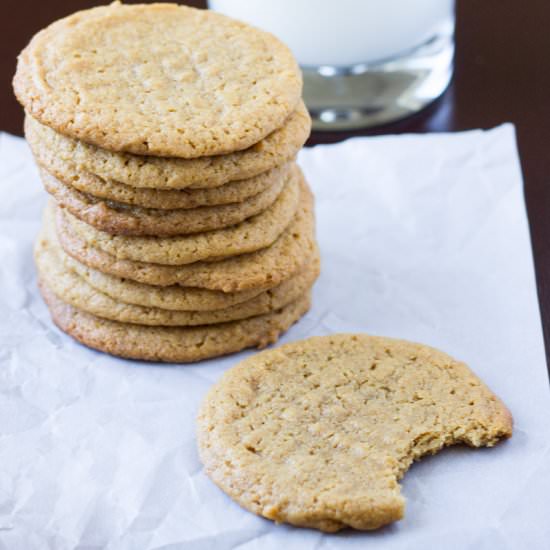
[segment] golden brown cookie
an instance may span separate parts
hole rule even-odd
[[[137,188],[129,186],[111,179],[103,179],[88,172],[77,171],[71,163],[64,163],[63,169],[50,172],[59,181],[83,193],[102,199],[138,207],[165,210],[182,209],[189,209],[207,206],[223,205],[242,202],[256,195],[265,191],[277,182],[281,176],[279,166],[251,178],[231,182],[215,188],[203,189],[162,190],[151,188]],[[35,157],[40,168],[49,172],[39,160]]]
[[[293,176],[290,164],[276,170],[279,176],[266,190],[239,203],[211,206],[188,209],[174,209],[170,210],[148,209],[100,199],[79,191],[69,185],[63,183],[43,169],[41,171],[41,179],[47,191],[55,198],[57,203],[77,218],[99,230],[113,235],[136,236],[150,236],[167,237],[211,231],[234,225],[261,213],[272,205]]]
[[[277,311],[244,320],[199,327],[155,327],[121,323],[102,319],[74,308],[60,300],[43,282],[39,281],[39,287],[55,324],[62,330],[86,346],[115,355],[128,358],[161,362],[186,363],[236,352],[249,347],[264,347],[269,344],[276,342],[280,335],[308,311],[310,304],[309,294]]]
[[[208,10],[199,10],[174,4],[125,5],[114,4],[81,11],[55,22],[37,34],[19,56],[14,86],[18,99],[32,116],[61,133],[110,150],[152,155],[190,158],[228,153],[250,147],[281,126],[298,104],[302,87],[300,70],[289,49],[272,35]]]
[[[217,290],[176,285],[168,286],[155,286],[136,282],[132,280],[103,273],[81,263],[64,252],[59,242],[50,205],[45,212],[40,238],[49,242],[55,250],[62,254],[63,262],[68,268],[76,273],[85,280],[88,284],[107,295],[124,302],[157,308],[190,311],[207,311],[227,308],[249,300],[261,293],[262,289],[251,289],[229,293]]]
[[[293,160],[309,135],[311,127],[311,121],[305,106],[301,100],[298,109],[286,120],[284,125],[267,136],[261,141],[249,148],[224,155],[200,157],[195,159],[182,159],[174,157],[156,157],[112,152],[78,140],[73,140],[39,123],[28,115],[25,120],[25,135],[38,163],[62,180],[73,178],[75,172],[98,176],[113,186],[119,183],[138,189],[156,188],[160,190],[195,189],[213,189],[234,181],[251,178]],[[96,191],[98,182],[88,177],[79,189],[100,196]],[[153,208],[163,208],[154,204],[145,203],[140,205]],[[127,202],[115,196],[105,197]],[[125,189],[126,196],[132,192]],[[218,204],[213,202],[203,204]]]
[[[374,529],[403,517],[404,502],[398,481],[415,460],[453,444],[464,443],[473,447],[492,446],[512,433],[512,418],[505,406],[475,375],[467,366],[430,347],[400,340],[364,335],[341,334],[314,338],[296,342],[252,356],[228,371],[210,391],[202,405],[198,422],[199,450],[206,472],[216,484],[243,507],[272,520],[332,532],[349,526],[358,529]]]
[[[162,238],[152,237],[137,237],[115,236],[96,229],[77,219],[67,212],[63,213],[73,233],[90,245],[103,251],[120,260],[139,261],[164,265],[183,265],[206,260],[216,260],[249,253],[268,247],[281,235],[291,222],[299,206],[302,196],[308,192],[307,185],[300,172],[293,170],[291,177],[272,206],[263,212],[236,225],[227,228],[196,234]]]
[[[116,300],[149,308],[156,308],[179,311],[209,311],[225,309],[248,301],[267,291],[254,289],[228,293],[219,291],[176,285],[165,287],[142,284],[128,279],[123,279],[99,272],[82,264],[64,252],[63,261],[70,269],[81,277],[92,287]],[[304,270],[309,271],[319,268],[319,256],[317,250],[305,263]],[[273,288],[273,290],[285,283],[297,278],[303,272],[299,272]],[[266,289],[269,294],[271,289]]]
[[[309,192],[304,196],[294,219],[280,237],[269,247],[252,253],[211,262],[197,262],[180,266],[169,266],[124,260],[119,260],[96,247],[92,246],[75,234],[62,212],[51,203],[46,207],[45,219],[56,218],[57,234],[63,249],[74,258],[87,266],[107,274],[149,285],[164,286],[179,285],[234,293],[253,289],[257,291],[272,288],[301,270],[317,248],[315,240],[315,227],[313,209],[313,198]]]
[[[261,293],[247,301],[226,308],[209,311],[203,308],[199,311],[168,309],[140,305],[135,303],[141,296],[133,296],[131,283],[122,294],[131,301],[125,302],[118,296],[111,296],[93,287],[75,271],[71,270],[71,263],[66,261],[67,256],[54,241],[49,241],[45,231],[38,239],[35,246],[35,259],[39,277],[48,288],[61,300],[78,309],[102,318],[127,323],[156,326],[188,326],[207,325],[243,319],[271,312],[295,301],[309,291],[319,273],[319,262],[317,257],[300,273],[276,287]],[[159,290],[151,287],[152,292]]]

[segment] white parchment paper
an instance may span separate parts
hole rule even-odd
[[[193,421],[200,401],[212,382],[249,352],[190,366],[161,366],[116,359],[82,347],[54,328],[36,290],[31,251],[45,197],[24,141],[0,133],[0,549],[17,550],[114,549],[118,550],[375,548],[386,549],[436,548],[485,549],[547,548],[550,537],[550,397],[520,173],[513,127],[506,125],[487,132],[360,139],[303,151],[299,159],[314,189],[323,266],[311,312],[284,337],[283,341],[342,331],[362,331],[417,340],[440,348],[468,363],[508,405],[516,419],[513,439],[491,450],[451,449],[414,465],[402,483],[407,505],[405,520],[374,533],[345,532],[331,537],[314,531],[274,525],[239,508],[205,477],[198,460]]]

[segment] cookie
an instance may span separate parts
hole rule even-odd
[[[311,121],[305,106],[301,100],[297,109],[282,126],[251,147],[244,150],[217,156],[182,159],[173,157],[161,158],[111,152],[81,141],[69,138],[41,124],[30,116],[25,117],[25,135],[38,162],[62,181],[76,171],[101,177],[107,184],[123,183],[137,189],[155,188],[165,190],[184,189],[213,189],[231,182],[251,178],[292,160],[308,138],[311,127]],[[95,189],[78,188],[99,196]],[[140,205],[153,208],[163,207],[146,203]],[[82,185],[92,185],[84,181]],[[121,199],[106,196],[115,200]],[[67,164],[71,165],[67,171]]]
[[[57,234],[63,250],[83,264],[107,274],[149,285],[163,286],[180,285],[234,293],[253,289],[257,291],[272,288],[301,270],[316,249],[313,207],[313,198],[309,190],[302,198],[302,202],[293,220],[279,238],[269,247],[256,252],[213,262],[197,262],[180,266],[168,266],[124,260],[120,260],[87,243],[75,233],[60,210],[50,203],[46,209],[45,219],[56,217]]]
[[[228,183],[216,188],[206,189],[161,190],[150,188],[136,188],[111,180],[106,180],[87,172],[79,172],[68,162],[60,161],[60,171],[51,172],[52,176],[72,188],[97,198],[139,207],[164,210],[183,209],[189,209],[207,206],[216,206],[243,202],[267,190],[281,178],[280,168],[274,168],[251,178]],[[39,160],[35,158],[42,170],[50,171]]]
[[[127,5],[113,4],[79,12],[57,21],[37,34],[19,56],[14,83],[16,96],[27,111],[42,123],[67,136],[85,141],[106,149],[139,154],[188,158],[229,153],[250,147],[281,126],[296,107],[301,95],[302,83],[300,70],[289,49],[272,35],[208,10],[199,10],[173,4]]]
[[[218,290],[212,290],[194,287],[186,287],[178,285],[166,286],[156,286],[145,284],[103,273],[79,262],[65,252],[59,242],[55,226],[55,222],[50,205],[45,212],[41,233],[41,237],[49,242],[56,253],[61,254],[66,267],[76,273],[90,285],[105,294],[126,303],[133,303],[144,306],[187,311],[207,311],[227,308],[249,300],[261,293],[263,289],[252,289],[229,293]]]
[[[275,170],[278,175],[273,184],[264,191],[240,203],[185,209],[162,210],[142,208],[96,198],[61,182],[45,170],[41,170],[42,181],[47,191],[55,198],[57,203],[83,222],[109,234],[131,236],[152,236],[167,237],[216,230],[237,224],[264,211],[274,203],[285,185],[291,178],[291,167],[287,165]]]
[[[164,265],[182,265],[205,260],[218,259],[253,252],[269,246],[276,240],[290,223],[299,205],[300,195],[304,193],[307,185],[298,168],[294,167],[290,178],[272,206],[261,213],[238,224],[227,228],[196,234],[162,238],[152,237],[137,237],[115,236],[96,229],[79,220],[66,211],[64,215],[71,230],[90,245],[103,251],[120,260],[140,261]]]
[[[201,408],[198,420],[199,450],[206,472],[219,487],[246,509],[275,521],[332,532],[348,526],[361,530],[374,529],[403,517],[404,502],[398,481],[415,460],[453,444],[464,443],[474,447],[491,446],[512,434],[512,418],[505,406],[465,365],[434,349],[415,343],[365,335],[342,334],[308,339],[252,356],[226,372],[208,394]]]
[[[110,296],[93,287],[69,267],[70,263],[64,262],[66,255],[42,234],[38,239],[35,246],[35,260],[39,277],[50,290],[60,299],[76,308],[99,317],[120,322],[156,326],[188,326],[207,325],[243,319],[264,314],[279,309],[296,300],[310,289],[319,273],[319,265],[318,258],[308,265],[304,271],[274,288],[259,294],[250,300],[222,309],[211,311],[187,311],[149,307],[124,302],[117,297]],[[125,292],[132,299],[131,288]]]
[[[55,324],[62,330],[86,346],[118,356],[134,359],[163,362],[186,363],[236,352],[249,347],[264,347],[269,344],[276,342],[280,335],[306,313],[310,306],[310,297],[308,293],[298,300],[274,312],[244,320],[199,327],[155,327],[121,323],[100,318],[79,310],[63,302],[43,283],[39,282],[40,289]]]
[[[237,292],[228,293],[192,287],[182,287],[178,285],[163,287],[142,284],[131,280],[119,278],[99,272],[82,264],[63,252],[63,260],[68,269],[76,273],[92,287],[116,300],[149,308],[156,308],[180,311],[210,311],[228,308],[253,299],[266,291],[253,289]],[[305,262],[304,270],[319,269],[319,255],[316,250],[314,255]],[[288,281],[296,279],[301,272],[277,285],[274,289]],[[267,289],[268,294],[272,291]]]

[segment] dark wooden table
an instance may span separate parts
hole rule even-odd
[[[548,360],[550,347],[550,72],[547,60],[550,54],[550,3],[546,0],[530,0],[526,3],[515,0],[457,0],[457,46],[455,78],[450,88],[442,98],[423,112],[406,120],[368,132],[321,134],[311,135],[310,144],[337,141],[353,135],[413,132],[440,132],[492,127],[506,121],[512,121],[516,126],[525,184],[525,190],[534,254],[539,298]],[[34,32],[56,19],[73,11],[103,2],[81,0],[49,0],[45,2],[30,0],[2,0],[2,16],[0,23],[0,130],[21,134],[23,113],[11,93],[11,80],[15,67],[15,58]],[[204,5],[201,0],[184,2],[193,5]]]

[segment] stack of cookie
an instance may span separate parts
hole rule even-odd
[[[73,14],[38,33],[20,55],[14,83],[15,93],[27,112],[25,132],[48,192],[52,195],[35,251],[41,291],[57,326],[85,344],[121,356],[150,360],[186,362],[269,344],[309,309],[311,288],[319,272],[319,257],[315,241],[312,195],[294,159],[310,132],[310,120],[301,98],[301,75],[292,54],[275,37],[215,13],[169,4],[123,6],[118,3]]]

